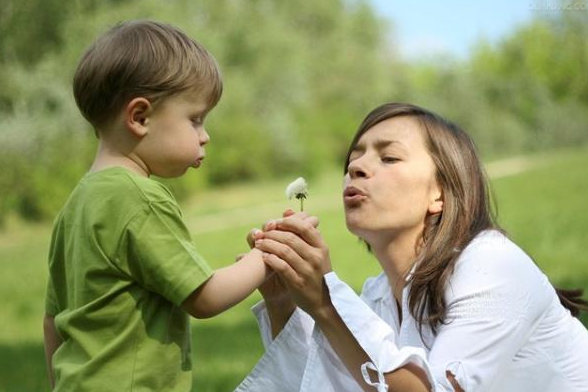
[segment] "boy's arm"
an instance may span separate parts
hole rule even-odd
[[[262,253],[258,249],[253,249],[238,261],[239,262],[223,268],[216,270],[212,276],[192,293],[188,297],[182,304],[182,308],[188,313],[196,318],[207,318],[212,317],[228,309],[244,299],[254,291],[272,272],[270,268],[266,266],[261,257]]]
[[[53,373],[52,360],[53,355],[57,349],[63,341],[57,332],[54,321],[54,317],[47,314],[45,314],[43,322],[44,336],[44,341],[46,362],[49,381],[52,389],[54,388],[54,384],[55,382]]]

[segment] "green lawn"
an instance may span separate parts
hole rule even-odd
[[[492,180],[493,192],[499,206],[499,221],[513,239],[531,255],[556,285],[588,289],[588,269],[583,247],[588,243],[588,213],[585,206],[588,200],[588,149],[582,149],[534,156],[532,160],[543,164],[523,173]],[[41,323],[46,272],[45,262],[50,232],[50,225],[27,225],[12,223],[0,235],[0,260],[3,270],[0,280],[0,297],[4,300],[2,321],[0,325],[0,391],[47,391],[43,356]],[[266,219],[280,214],[282,209],[289,207],[295,208],[296,204],[284,200],[283,189],[290,179],[278,182],[230,187],[201,194],[184,204],[186,219],[202,254],[216,267],[231,263],[237,253],[246,250],[244,238],[246,232]],[[252,367],[262,352],[255,322],[248,309],[260,297],[255,294],[225,314],[213,319],[194,321],[193,336],[195,371],[194,392],[231,391]],[[376,261],[366,253],[362,245],[345,230],[340,199],[341,180],[337,172],[311,181],[311,194],[305,206],[307,210],[320,216],[322,232],[330,246],[333,268],[358,291],[366,277],[377,273],[379,269]]]

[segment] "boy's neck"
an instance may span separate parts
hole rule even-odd
[[[113,148],[112,144],[108,142],[109,141],[102,138],[99,140],[99,144],[96,156],[90,169],[90,172],[97,172],[112,167],[123,167],[142,176],[149,177],[150,175],[150,171],[143,161],[131,151],[130,152],[122,151],[117,148]]]

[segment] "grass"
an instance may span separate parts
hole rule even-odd
[[[588,151],[584,148],[534,156],[532,160],[544,163],[522,173],[492,180],[493,192],[499,206],[499,222],[516,242],[531,255],[555,285],[588,289],[588,270],[584,247],[588,242],[588,214],[585,207],[588,196]],[[0,261],[3,272],[0,278],[0,298],[4,299],[2,321],[0,325],[0,391],[47,391],[43,352],[41,324],[46,273],[46,255],[49,242],[50,224],[31,225],[12,222],[0,236]],[[201,253],[215,268],[231,263],[235,255],[246,250],[244,235],[251,227],[258,226],[266,219],[277,216],[287,207],[296,208],[296,204],[283,200],[283,188],[290,179],[255,185],[244,185],[215,190],[199,195],[184,203],[185,215]],[[204,392],[231,391],[251,369],[263,352],[255,322],[248,309],[260,298],[254,293],[250,298],[224,314],[209,320],[198,320],[193,323],[193,346],[195,369],[194,391]],[[331,173],[311,181],[311,194],[306,204],[307,209],[321,217],[321,231],[329,244],[334,269],[359,292],[366,277],[378,273],[379,265],[345,229],[339,193],[342,182],[338,173]],[[584,316],[583,323],[588,326],[588,320]]]

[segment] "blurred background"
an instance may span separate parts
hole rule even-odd
[[[583,248],[588,244],[588,41],[588,0],[450,1],[325,0],[314,2],[299,0],[140,0],[0,0],[0,285],[0,295],[4,301],[0,329],[0,391],[47,391],[42,344],[42,323],[47,254],[52,219],[93,159],[96,142],[93,131],[77,110],[71,91],[72,74],[83,51],[96,37],[120,21],[130,19],[154,19],[176,25],[205,45],[218,61],[224,78],[224,96],[206,120],[211,140],[203,168],[166,183],[180,200],[188,225],[202,254],[215,268],[231,263],[237,254],[246,250],[245,232],[297,204],[284,199],[284,187],[297,176],[306,176],[311,186],[306,208],[321,218],[321,229],[330,245],[335,270],[359,292],[365,277],[378,273],[380,267],[345,228],[340,199],[342,162],[353,133],[368,111],[386,101],[412,102],[432,110],[461,125],[475,140],[489,172],[500,224],[536,261],[556,286],[588,288],[588,262]],[[231,391],[251,369],[263,351],[249,307],[260,297],[256,295],[214,320],[194,321],[194,391]]]

